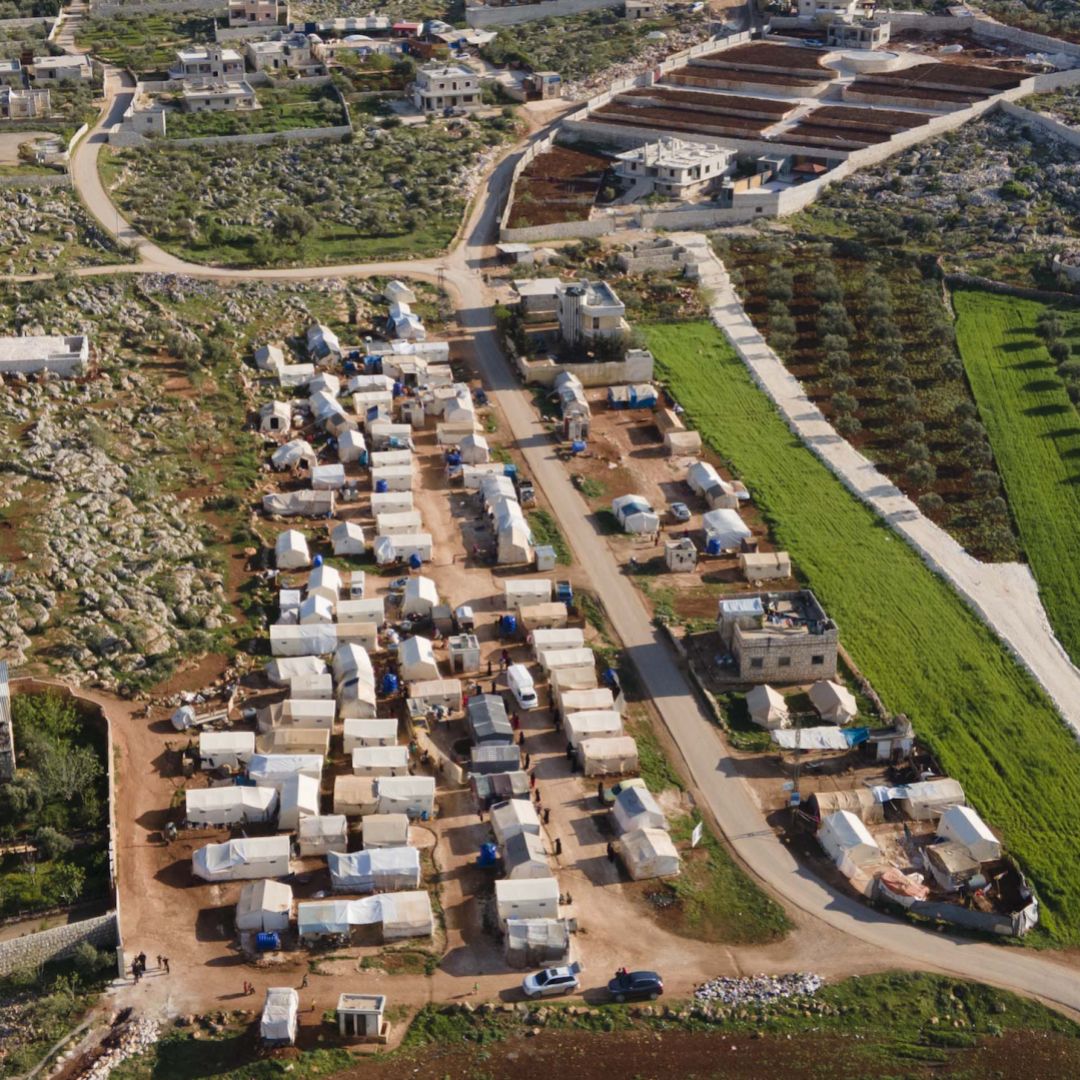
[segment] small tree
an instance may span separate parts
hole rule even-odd
[[[974,490],[987,494],[996,493],[1000,488],[1000,479],[994,471],[983,469],[975,472],[972,476],[971,482]]]
[[[845,414],[837,417],[834,423],[835,430],[844,438],[850,438],[857,434],[861,431],[862,426],[857,417],[849,414]]]
[[[1059,366],[1069,361],[1071,354],[1071,350],[1069,346],[1065,341],[1058,340],[1051,343],[1048,348],[1049,355]]]
[[[941,511],[945,504],[944,499],[936,492],[931,491],[923,494],[918,498],[918,506],[923,513],[929,516],[935,515]]]
[[[914,486],[920,488],[926,487],[933,483],[936,478],[936,471],[933,465],[926,461],[917,461],[908,467],[905,474],[909,482]]]

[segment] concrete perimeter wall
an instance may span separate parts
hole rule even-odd
[[[930,32],[958,32],[969,31],[983,38],[1007,42],[1027,50],[1052,54],[1063,53],[1080,59],[1080,45],[999,23],[987,16],[963,17],[929,15],[910,12],[877,12],[887,17],[894,32],[906,29],[914,29]]]
[[[227,18],[228,8],[227,0],[122,0],[122,2],[112,2],[105,0],[95,1],[90,4],[90,17],[100,17],[149,13],[179,13],[196,12],[206,15],[219,15]]]
[[[1075,147],[1080,147],[1080,129],[1073,127],[1045,114],[1033,110],[1010,101],[1003,101],[1000,106],[1003,112],[1025,123],[1029,123],[1044,130],[1054,137]]]
[[[543,2],[530,4],[516,4],[512,6],[495,7],[484,5],[466,5],[465,18],[468,26],[478,28],[507,26],[556,17],[560,17],[622,6],[624,0],[543,0]]]
[[[557,376],[565,371],[576,375],[584,387],[594,387],[652,381],[654,373],[654,362],[650,353],[620,361],[560,364],[544,361],[531,361],[519,356],[514,360],[526,383],[552,387]]]

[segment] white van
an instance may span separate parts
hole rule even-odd
[[[512,664],[507,671],[507,682],[518,706],[523,710],[530,710],[538,706],[538,699],[531,674],[526,666],[522,664]]]

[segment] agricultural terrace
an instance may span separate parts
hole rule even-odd
[[[1080,336],[1080,311],[1058,311],[1037,302],[974,291],[958,291],[954,294],[958,341],[968,377],[1003,476],[1012,511],[1054,631],[1075,662],[1080,660],[1080,435],[1080,421],[1074,401],[1080,397],[1079,364],[1070,358]],[[1048,346],[1062,358],[1057,370],[1045,339],[1056,326],[1055,338],[1065,347]]]
[[[1080,87],[1072,87],[1023,99],[1019,104],[1034,111],[1043,113],[1071,126],[1080,127]]]
[[[980,423],[955,345],[954,332],[932,260],[861,240],[821,240],[797,217],[792,232],[730,238],[715,233],[714,244],[732,273],[751,319],[834,426],[919,504],[922,510],[980,558],[1013,561],[1019,553],[990,446]]]
[[[1035,939],[1062,946],[1080,943],[1080,837],[1071,824],[1080,791],[1080,748],[1035,682],[946,584],[867,507],[854,498],[817,458],[791,433],[718,330],[709,322],[645,327],[646,336],[667,385],[709,443],[744,481],[773,528],[777,544],[790,552],[803,577],[839,624],[844,645],[891,710],[907,714],[949,774],[961,781],[970,802],[1001,832],[1007,845],[1023,865],[1040,897],[1042,922]]]
[[[138,230],[183,258],[202,263],[237,267],[328,264],[431,255],[446,248],[459,227],[469,194],[489,153],[514,131],[514,122],[501,116],[483,121],[454,120],[426,125],[367,129],[367,135],[342,142],[283,145],[180,148],[163,145],[103,154],[103,174],[113,197]],[[215,177],[212,189],[206,185],[206,176]]]
[[[66,188],[4,187],[0,189],[0,249],[4,254],[0,261],[5,273],[11,274],[122,262],[126,260],[111,237],[97,225],[71,190]]]
[[[57,694],[14,694],[11,699],[18,772],[14,780],[0,786],[0,840],[15,847],[0,856],[0,917],[11,917],[107,897],[108,889],[108,804],[105,730],[79,713],[71,700]]]
[[[946,271],[962,271],[1023,285],[1052,283],[1049,259],[1062,242],[1080,235],[1080,150],[1048,137],[1044,131],[997,112],[938,139],[925,142],[829,187],[815,205],[785,222],[801,233],[854,239],[879,249],[900,248],[939,262]]]
[[[559,71],[566,83],[578,82],[618,65],[644,59],[650,52],[666,55],[707,37],[707,21],[700,15],[687,12],[650,21],[627,21],[618,8],[525,23],[499,29],[495,38],[481,48],[481,57],[498,66],[516,63],[534,71],[547,70]],[[650,42],[646,35],[659,31],[669,35],[663,42]]]
[[[44,22],[26,26],[0,28],[0,60],[17,59],[26,51],[32,51],[38,55],[47,51],[46,42],[49,26]]]
[[[230,111],[170,112],[167,119],[166,137],[177,139],[275,132],[297,129],[339,126],[346,123],[346,112],[335,89],[330,85],[315,86],[304,84],[279,88],[259,87],[255,92],[261,108],[254,111]]]
[[[601,188],[602,180],[612,162],[608,157],[563,147],[554,147],[551,151],[537,155],[523,171],[512,192],[513,205],[508,225],[512,228],[587,220]]]
[[[246,427],[255,393],[238,366],[256,344],[271,340],[295,343],[311,317],[344,334],[374,333],[373,318],[384,309],[370,282],[293,284],[237,283],[225,286],[175,277],[145,276],[74,279],[62,273],[54,280],[0,287],[0,333],[16,334],[21,326],[81,326],[90,334],[100,377],[13,385],[0,398],[0,569],[11,572],[0,607],[0,651],[28,674],[50,673],[109,690],[151,690],[191,658],[232,653],[265,628],[267,600],[245,581],[246,549],[262,545],[250,528],[249,505],[263,458],[261,443]],[[431,326],[437,321],[426,303],[420,307]]]
[[[199,13],[134,12],[84,20],[78,27],[76,41],[77,47],[90,51],[96,59],[130,70],[140,76],[152,73],[164,73],[175,59],[175,50],[193,41],[205,42],[214,40],[214,19]]]

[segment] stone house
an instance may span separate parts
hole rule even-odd
[[[475,107],[481,104],[479,77],[475,72],[461,64],[433,64],[419,69],[412,87],[412,98],[416,107],[424,112],[437,112],[449,108],[462,108]]]

